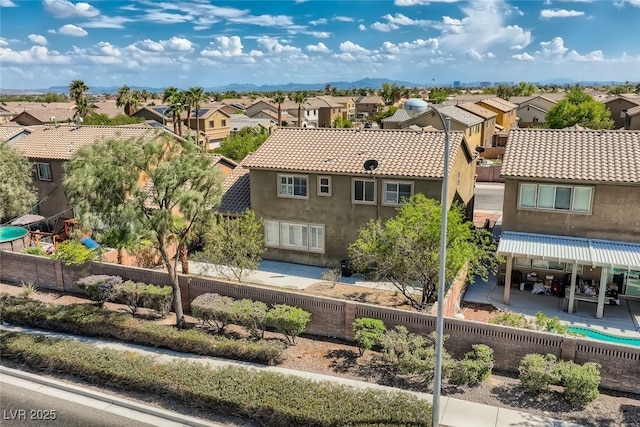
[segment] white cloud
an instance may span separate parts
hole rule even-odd
[[[293,26],[293,21],[290,16],[280,15],[272,16],[274,15],[268,15],[252,16],[243,16],[235,18],[228,18],[229,22],[242,23],[247,24],[251,24],[261,26],[265,26],[269,27],[271,26],[284,27]]]
[[[100,14],[99,10],[87,3],[83,2],[79,2],[75,4],[66,0],[43,0],[44,9],[55,16],[61,18],[73,16],[90,17],[94,17]]]
[[[602,50],[596,50],[589,53],[585,55],[581,55],[574,50],[573,50],[567,54],[567,59],[579,62],[600,62],[605,60]]]
[[[201,52],[201,56],[216,57],[228,57],[226,58],[243,56],[243,46],[239,36],[233,36],[229,37],[225,36],[217,36],[214,41],[210,43],[211,48],[205,49]]]
[[[345,16],[336,16],[332,18],[333,21],[342,22],[354,22],[354,18]]]
[[[306,48],[307,51],[312,52],[327,53],[331,51],[327,48],[327,46],[320,42],[318,44],[314,45],[307,45]]]
[[[431,3],[454,3],[460,1],[458,0],[395,0],[393,5],[400,6],[407,6],[424,5],[428,5]]]
[[[474,49],[473,48],[465,52],[465,56],[470,59],[474,61],[482,61],[483,59],[483,55],[478,52]]]
[[[350,41],[342,42],[339,46],[340,51],[346,53],[365,54],[369,53],[369,51],[363,47]]]
[[[534,59],[534,57],[529,54],[525,52],[523,52],[525,53],[512,55],[512,58],[522,61],[533,61]]]
[[[1,37],[0,38],[0,47],[3,46],[8,46],[9,44],[9,43],[5,38]]]
[[[29,50],[19,51],[14,51],[8,48],[0,47],[0,61],[6,63],[35,64],[61,64],[70,63],[70,58],[62,55],[56,51],[50,51],[44,46],[32,46]]]
[[[541,45],[543,51],[539,52],[543,57],[550,58],[561,58],[568,49],[564,45],[564,40],[560,37],[556,37],[550,41],[546,42],[540,42],[540,47]]]
[[[87,31],[80,27],[72,24],[68,24],[63,26],[57,31],[61,34],[79,37],[83,37],[88,35]]]
[[[148,39],[144,39],[146,40],[135,42],[134,46],[142,50],[152,52],[163,52],[164,48],[162,44],[158,42]]]
[[[491,52],[487,52],[485,55],[485,57],[490,59],[494,59],[496,58],[495,54]]]
[[[540,12],[540,18],[543,19],[562,18],[582,16],[586,14],[581,11],[569,10],[563,9],[555,10],[545,9]]]
[[[425,40],[421,39],[417,39],[411,42],[403,42],[398,45],[400,48],[405,49],[413,50],[420,49],[427,49],[431,51],[437,50],[439,45],[438,39],[434,38],[432,38]]]
[[[300,52],[300,49],[294,46],[281,44],[278,38],[274,38],[267,36],[261,36],[255,41],[262,47],[271,52],[277,53],[290,52],[288,53]]]
[[[34,34],[30,34],[28,37],[31,42],[41,45],[47,45],[47,40],[45,36]]]
[[[400,13],[396,13],[395,15],[385,14],[382,18],[388,22],[376,22],[370,27],[378,31],[384,32],[388,32],[399,29],[402,26],[415,26],[424,27],[432,23],[431,21],[425,20],[415,20],[410,18],[405,15]]]
[[[99,42],[96,46],[97,50],[99,54],[105,56],[118,57],[122,55],[119,49],[108,42]]]
[[[313,32],[312,35],[317,38],[328,38],[330,37],[330,33],[326,32]]]
[[[160,42],[164,45],[163,46],[170,50],[185,52],[192,52],[194,49],[192,42],[185,38],[173,37],[167,41]]]
[[[328,20],[326,18],[322,18],[320,19],[309,21],[309,24],[313,26],[320,25],[322,25],[327,24]]]
[[[10,0],[0,0],[0,7],[16,7],[16,4],[14,3]]]
[[[90,28],[124,28],[124,24],[128,22],[132,22],[133,19],[122,17],[114,17],[100,16],[96,18],[81,24],[83,27]]]
[[[358,27],[360,31],[366,31],[366,26],[362,24],[358,24],[360,25]]]

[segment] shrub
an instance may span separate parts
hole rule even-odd
[[[449,379],[453,384],[460,385],[476,386],[488,378],[492,371],[494,363],[493,349],[483,344],[477,344],[472,346],[472,351],[466,353],[463,359],[457,363],[453,363],[451,369],[449,369]]]
[[[548,389],[550,386],[559,382],[560,378],[558,371],[555,367],[556,357],[552,354],[543,355],[542,354],[529,354],[522,358],[519,365],[519,377],[521,385],[529,392],[536,395]]]
[[[208,293],[197,297],[191,303],[191,309],[192,315],[205,324],[216,328],[217,332],[222,332],[226,326],[234,321],[233,304],[235,300],[230,297],[220,295],[216,293]]]
[[[137,283],[130,280],[115,287],[114,292],[115,296],[113,297],[119,302],[121,302],[126,305],[131,314],[134,316],[140,307],[142,307],[144,303],[143,293],[143,289],[147,285],[143,283]]]
[[[148,284],[142,288],[142,293],[143,305],[144,307],[155,311],[162,318],[166,317],[170,312],[173,300],[173,290],[172,286],[163,286]]]
[[[267,313],[267,322],[275,328],[278,332],[282,333],[290,344],[295,345],[295,341],[296,337],[304,332],[308,323],[311,319],[311,315],[303,309],[282,304],[279,304],[272,307]]]
[[[79,265],[96,258],[96,253],[77,240],[66,240],[58,245],[58,247],[55,252],[51,257],[54,259],[61,260],[66,265]]]
[[[584,405],[595,400],[599,395],[599,387],[601,382],[600,369],[600,365],[593,362],[586,362],[582,366],[570,361],[564,361],[559,364],[559,370],[561,378],[561,383],[564,387],[564,393],[565,399],[574,404],[580,404]]]
[[[560,323],[559,319],[556,315],[552,318],[542,312],[538,312],[536,315],[536,324],[538,329],[544,331],[563,335],[567,333],[569,327]]]
[[[38,288],[33,281],[26,282],[22,281],[21,284],[22,289],[22,293],[25,298],[28,298],[37,293],[38,289]]]
[[[48,256],[47,252],[42,248],[40,247],[32,246],[34,247],[29,247],[22,249],[22,253],[40,256]]]
[[[490,323],[508,326],[515,327],[524,328],[528,328],[529,324],[524,315],[520,313],[516,313],[505,311],[495,311],[491,316],[489,320]]]
[[[358,346],[360,355],[364,354],[365,351],[370,349],[375,345],[379,344],[381,338],[384,334],[386,330],[384,323],[380,319],[366,318],[358,318],[353,322],[352,327],[355,342]]]
[[[241,299],[243,300],[234,301],[232,305],[233,321],[241,325],[246,328],[253,338],[259,339],[263,338],[266,325],[266,321],[268,309],[267,305],[263,302],[259,301],[255,301],[248,299]]]
[[[80,289],[82,289],[92,301],[96,302],[99,307],[103,307],[104,303],[114,297],[116,287],[122,284],[122,278],[118,276],[100,275],[91,275],[78,280],[77,285]]]

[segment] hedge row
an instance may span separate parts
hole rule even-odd
[[[281,341],[238,339],[233,339],[220,336],[213,336],[199,329],[178,330],[174,327],[131,318],[127,314],[108,311],[88,304],[58,305],[51,305],[28,299],[5,295],[0,296],[0,319],[11,324],[38,328],[80,335],[127,341],[143,345],[197,354],[270,364],[280,363],[286,346]]]
[[[233,414],[254,420],[261,425],[348,426],[427,426],[431,418],[431,408],[429,403],[407,393],[365,389],[361,390],[329,382],[319,382],[282,374],[237,367],[211,368],[196,362],[178,361],[165,364],[156,363],[152,358],[129,352],[99,349],[89,344],[72,341],[38,338],[23,334],[0,332],[0,352],[6,357],[40,371],[71,374],[96,384],[108,384],[122,389],[164,395],[189,405],[204,408],[215,413]]]

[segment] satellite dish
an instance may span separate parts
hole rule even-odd
[[[475,151],[478,153],[483,153],[485,150],[485,148],[481,146],[477,146],[476,148],[475,146]]]
[[[374,160],[375,159],[372,159],[365,161],[364,166],[363,166],[365,170],[370,171],[371,171],[375,170],[378,166],[378,161]]]
[[[75,124],[78,125],[82,125],[83,121],[83,118],[78,116],[75,120]]]

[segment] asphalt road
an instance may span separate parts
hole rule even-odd
[[[498,183],[476,183],[475,194],[476,194],[475,199],[474,209],[482,211],[503,211],[504,184]]]

